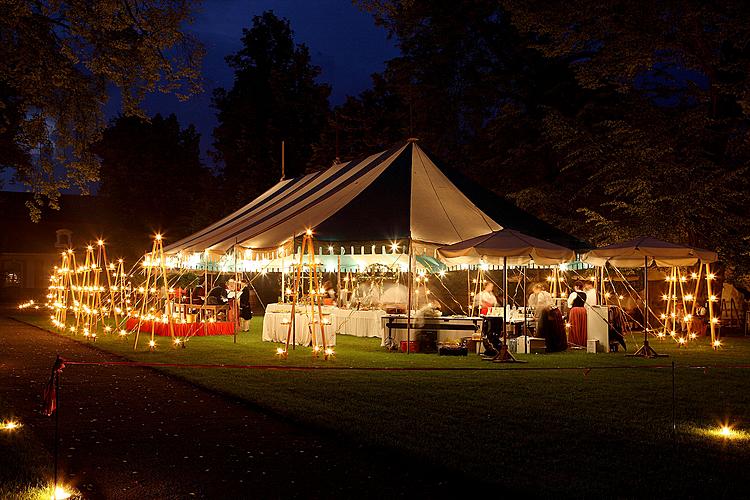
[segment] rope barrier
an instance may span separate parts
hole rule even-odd
[[[73,361],[62,358],[65,366],[77,365],[82,366],[116,366],[139,367],[197,369],[239,369],[269,371],[360,371],[383,372],[455,372],[478,371],[486,372],[495,371],[584,371],[588,372],[596,370],[654,370],[671,369],[672,365],[663,364],[642,366],[620,365],[557,367],[517,367],[495,368],[467,367],[366,367],[344,366],[290,366],[268,365],[220,364],[196,363],[191,364],[129,361]],[[732,365],[676,365],[677,368],[702,370],[711,369],[750,369],[750,364],[734,364]]]

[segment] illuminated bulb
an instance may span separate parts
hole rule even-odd
[[[92,245],[88,245],[87,248],[87,250],[91,251],[92,249],[93,251],[93,247]]]
[[[0,429],[13,432],[11,431],[18,429],[22,425],[15,421],[10,420],[12,421],[8,421],[0,423]]]
[[[716,324],[719,323],[719,318],[718,318],[715,317],[711,319],[711,323],[712,323]]]
[[[313,352],[316,353],[320,351],[321,349],[321,347],[316,345],[316,346],[313,347]]]
[[[70,498],[71,494],[71,493],[67,492],[65,489],[60,486],[57,486],[54,491],[51,497],[51,500],[64,500]]]
[[[721,341],[717,339],[717,340],[714,341],[713,344],[714,349],[721,347]]]
[[[663,294],[662,299],[665,300],[669,300],[669,296],[667,294]]]
[[[664,332],[660,332],[656,335],[660,338],[664,338],[665,336]]]
[[[697,334],[694,332],[690,334],[690,338],[692,339],[696,339],[697,338]]]
[[[691,278],[693,279],[697,279],[697,273],[693,272],[692,274],[691,272]]]
[[[729,426],[723,425],[725,426],[722,426],[719,432],[721,436],[726,437],[730,437],[732,434],[732,430]]]
[[[674,337],[676,334],[676,333],[674,330],[670,332],[670,336]]]
[[[716,295],[712,295],[709,297],[709,301],[712,302],[716,302],[717,300],[717,299]]]
[[[446,272],[445,270],[441,270],[440,272],[439,270],[438,276],[442,278],[446,276]]]
[[[150,340],[149,342],[149,346],[150,348],[154,348],[156,344],[154,340]]]
[[[693,300],[693,296],[692,294],[688,294],[684,296],[684,300],[687,301],[691,301]]]
[[[175,338],[174,340],[174,344],[177,345],[178,345],[182,342],[181,341],[179,338]]]
[[[611,294],[608,292],[607,291],[604,295],[605,298],[610,298]]]
[[[305,235],[306,234],[308,236],[312,236],[313,234],[313,233],[312,229],[306,229]]]
[[[684,337],[680,337],[679,336],[678,341],[680,344],[685,344],[686,340]]]
[[[566,328],[570,328],[571,327],[571,323],[567,322],[565,324]]]
[[[624,298],[624,296],[623,295],[619,295],[618,298],[619,300],[623,300]]]
[[[326,356],[331,356],[335,354],[334,350],[331,348],[326,348],[324,352]]]
[[[120,336],[125,336],[127,335],[127,331],[123,329],[121,329],[119,333]]]
[[[707,274],[706,278],[709,280],[711,280],[715,279],[715,274],[711,273]]]
[[[101,239],[100,238],[97,242],[98,246],[102,246],[104,245],[104,241]]]
[[[157,233],[155,236],[155,240],[157,241],[161,241],[162,237],[160,233]]]
[[[660,319],[664,320],[665,318],[666,320],[666,314],[661,313],[663,314],[660,315]]]

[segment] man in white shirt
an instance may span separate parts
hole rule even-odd
[[[597,293],[594,282],[588,280],[584,285],[584,291],[586,295],[586,306],[592,306],[597,305]]]
[[[537,319],[545,309],[551,308],[554,304],[551,294],[546,291],[541,283],[538,283],[533,286],[533,293],[529,296],[528,303],[528,307],[534,308]]]
[[[483,290],[474,298],[474,304],[480,308],[480,314],[487,314],[490,308],[495,307],[499,304],[493,291],[494,287],[493,283],[489,282],[485,286]]]

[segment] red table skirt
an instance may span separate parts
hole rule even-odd
[[[232,322],[210,322],[208,323],[173,323],[174,336],[184,337],[191,336],[234,335],[236,325]],[[142,321],[140,325],[140,331],[143,333],[151,333],[153,322],[154,334],[158,336],[170,336],[170,332],[169,325],[161,322]],[[138,327],[139,320],[136,318],[128,318],[126,322],[126,329],[129,331],[135,331]]]

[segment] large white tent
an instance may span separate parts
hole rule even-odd
[[[440,170],[414,139],[388,150],[364,158],[333,166],[326,170],[279,182],[252,202],[213,224],[164,248],[167,254],[207,252],[221,255],[236,246],[261,251],[274,249],[313,228],[316,240],[322,242],[401,242],[412,241],[428,245],[446,245],[502,229],[498,224],[473,204]]]

